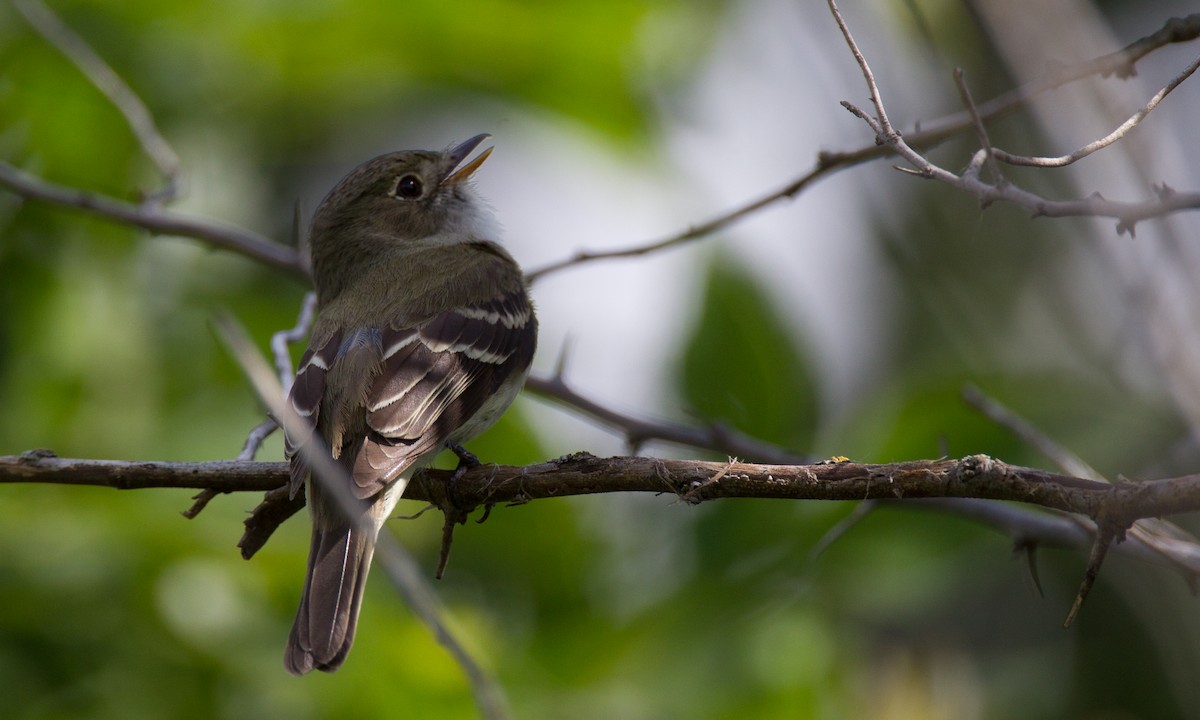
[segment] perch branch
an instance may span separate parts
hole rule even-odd
[[[610,492],[670,492],[700,502],[724,498],[764,498],[803,500],[844,500],[938,498],[973,498],[1014,501],[1096,517],[1106,502],[1121,508],[1120,518],[1129,520],[1200,511],[1200,474],[1150,481],[1112,484],[1008,464],[978,454],[958,460],[923,460],[890,464],[828,463],[796,465],[626,457],[600,458],[582,453],[528,466],[483,465],[466,470],[455,487],[455,499],[462,507],[474,507],[546,498]],[[29,482],[101,486],[119,489],[169,488],[214,488],[224,492],[274,490],[288,482],[287,463],[223,461],[194,463],[162,462],[130,462],[58,458],[50,451],[31,451],[19,456],[0,456],[0,483]],[[440,505],[447,503],[445,483],[451,471],[428,470],[417,474],[406,490],[405,498]]]

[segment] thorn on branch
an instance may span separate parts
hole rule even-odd
[[[928,167],[916,168],[910,168],[897,165],[892,165],[893,169],[903,173],[915,176],[924,179],[933,179],[933,173]]]
[[[482,465],[479,458],[459,444],[448,441],[444,446],[458,457],[459,463],[446,482],[444,488],[445,494],[444,501],[438,504],[443,513],[444,518],[441,547],[439,555],[439,560],[435,574],[436,579],[442,579],[449,559],[453,541],[454,525],[465,524],[473,506],[466,507],[458,500],[456,491],[458,483],[467,472]]]
[[[1035,590],[1040,598],[1044,598],[1045,596],[1039,574],[1036,554],[1038,547],[1038,542],[1029,538],[1019,538],[1014,543],[1014,553],[1018,553],[1023,555],[1030,579]]]
[[[1115,491],[1109,493],[1102,502],[1101,506],[1095,517],[1097,527],[1096,536],[1091,550],[1085,575],[1071,608],[1063,624],[1063,628],[1069,628],[1077,616],[1084,601],[1093,587],[1108,550],[1114,541],[1120,542],[1125,539],[1126,530],[1131,526],[1133,521],[1117,515],[1117,508],[1121,501],[1121,495]]]
[[[1064,629],[1069,628],[1073,623],[1079,612],[1084,601],[1093,587],[1099,571],[1114,536],[1101,530],[1098,534],[1091,551],[1085,575],[1074,601],[1063,624]]]
[[[467,513],[457,508],[443,508],[444,518],[441,546],[439,554],[439,561],[435,573],[435,578],[439,580],[443,578],[448,562],[453,542],[454,525],[459,524],[465,524],[467,517]]]

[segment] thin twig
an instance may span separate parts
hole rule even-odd
[[[968,384],[963,387],[961,393],[965,402],[998,425],[1008,430],[1015,435],[1023,442],[1034,448],[1048,458],[1063,472],[1069,475],[1107,482],[1099,473],[1080,457],[1051,438],[1028,421],[995,399],[985,394],[976,385]]]
[[[295,324],[292,328],[279,331],[273,334],[270,343],[275,367],[284,396],[290,393],[295,377],[295,373],[290,354],[290,346],[304,340],[308,334],[315,315],[317,297],[315,292],[309,291],[305,296]]]
[[[1108,522],[1097,520],[1098,529],[1091,550],[1083,579],[1073,602],[1063,623],[1063,628],[1069,628],[1073,623],[1086,599],[1094,585],[1109,549],[1116,538],[1124,533],[1124,528],[1112,527]]]
[[[210,489],[206,489],[193,496],[193,503],[188,509],[181,512],[184,517],[190,519],[196,518],[202,510],[206,508],[210,501],[222,492]]]
[[[784,186],[747,203],[676,234],[653,241],[638,243],[625,248],[603,251],[578,251],[572,256],[525,273],[529,282],[533,283],[545,276],[567,268],[599,260],[636,257],[660,251],[708,236],[736,223],[748,216],[781,200],[794,198],[813,182],[829,172],[833,166],[826,167],[820,161],[816,167]]]
[[[996,159],[1012,165],[1048,168],[1053,167],[1064,167],[1090,155],[1095,152],[1111,145],[1124,137],[1158,106],[1161,101],[1200,67],[1200,56],[1154,95],[1145,105],[1109,134],[1082,147],[1069,154],[1056,157],[1035,157],[1015,155],[995,148],[990,155]]]
[[[602,251],[579,251],[570,257],[538,268],[526,274],[531,282],[558,271],[595,261],[636,257],[663,250],[705,237],[728,227],[756,212],[784,200],[793,199],[810,185],[836,171],[893,154],[895,150],[889,145],[873,144],[845,151],[822,151],[813,167],[786,185],[715,217],[671,236],[638,243],[621,249]],[[1190,42],[1200,37],[1200,13],[1180,18],[1171,18],[1157,31],[1133,42],[1120,50],[1081,63],[1052,70],[1043,76],[977,105],[976,112],[980,122],[989,122],[1009,114],[1043,93],[1094,75],[1126,77],[1135,74],[1136,63],[1146,55],[1169,44]],[[976,121],[966,110],[924,122],[904,135],[911,146],[929,148],[971,128]],[[870,124],[875,125],[874,119],[863,117]],[[1151,216],[1145,213],[1134,220]]]
[[[984,160],[992,174],[992,182],[997,183],[1003,183],[1003,176],[996,162],[993,147],[985,124],[979,114],[968,85],[965,80],[965,75],[962,68],[956,67],[953,74],[954,79],[962,100],[972,119],[972,124],[984,153]]]
[[[249,432],[241,450],[236,459],[240,461],[253,461],[263,442],[279,428],[278,424],[273,418],[268,417],[253,428]]]
[[[266,237],[242,228],[208,219],[192,217],[145,204],[134,204],[103,195],[56,184],[29,174],[7,163],[0,161],[0,185],[23,197],[82,210],[110,220],[140,228],[158,234],[193,238],[218,248],[234,251],[266,265],[285,271],[289,276],[308,282],[308,274],[298,254],[294,249],[275,242]]]
[[[878,140],[882,140],[916,169],[908,172],[939,181],[974,195],[984,204],[1001,201],[1024,207],[1035,217],[1093,216],[1115,218],[1117,235],[1134,232],[1137,223],[1148,218],[1160,217],[1180,211],[1200,209],[1200,192],[1179,193],[1164,184],[1155,188],[1156,199],[1142,202],[1111,201],[1097,194],[1082,199],[1066,200],[1050,200],[1009,182],[987,183],[975,172],[954,173],[933,163],[915,149],[898,132],[889,132],[885,116],[868,123]],[[883,105],[869,65],[847,30],[833,0],[829,0],[829,4],[862,71],[876,108]],[[869,121],[861,110],[843,102],[854,114]]]
[[[550,378],[531,376],[526,381],[526,389],[534,395],[554,401],[592,418],[621,433],[630,447],[639,447],[650,441],[661,441],[766,462],[799,464],[813,461],[811,456],[768,443],[718,423],[697,427],[639,419],[604,406],[578,393],[569,386],[560,374]]]
[[[181,164],[178,156],[159,130],[152,115],[142,100],[101,56],[78,34],[69,27],[48,7],[40,0],[14,0],[14,5],[34,29],[38,31],[47,42],[63,53],[122,114],[145,154],[154,163],[164,180],[164,187],[146,197],[156,203],[168,203],[178,196],[181,183]]]
[[[866,83],[875,112],[875,119],[880,124],[875,129],[877,133],[877,141],[883,144],[892,142],[893,136],[898,138],[899,134],[892,125],[888,117],[881,93],[872,71],[864,56],[859,48],[838,8],[835,0],[826,0],[831,12],[851,52],[855,58]]]

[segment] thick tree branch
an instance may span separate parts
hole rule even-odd
[[[581,453],[530,466],[485,465],[467,470],[456,485],[453,500],[447,496],[446,481],[451,471],[427,470],[417,473],[405,492],[406,499],[426,502],[459,515],[501,504],[519,504],[538,499],[611,492],[647,492],[673,495],[691,504],[721,498],[753,498],[900,502],[917,507],[930,507],[970,518],[1008,534],[1018,548],[1033,548],[1042,543],[1088,548],[1097,536],[1095,519],[1103,513],[1114,527],[1128,527],[1135,520],[1200,510],[1200,475],[1138,483],[1110,484],[1002,463],[985,456],[879,465],[828,462],[810,465],[772,465],[631,457],[599,458]],[[247,559],[260,549],[277,527],[305,505],[302,497],[287,497],[288,466],[281,462],[127,462],[57,458],[50,450],[0,457],[0,483],[53,483],[131,489],[166,488],[211,490],[215,492],[270,491],[246,523],[246,533],[238,544]],[[1136,531],[1140,524],[1114,550],[1124,555],[1174,568],[1193,588],[1200,584],[1200,548],[1192,538]],[[996,504],[995,500],[1015,501],[1077,514],[1070,517],[1048,515],[1018,505]]]

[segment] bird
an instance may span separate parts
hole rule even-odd
[[[536,349],[537,321],[525,276],[516,261],[498,242],[499,230],[491,207],[478,195],[470,179],[494,149],[489,147],[470,161],[465,160],[489,135],[483,133],[442,151],[402,151],[382,155],[357,166],[330,190],[314,212],[310,233],[311,270],[318,304],[307,347],[300,360],[287,400],[303,431],[285,435],[292,496],[304,489],[313,525],[304,589],[285,651],[285,669],[298,676],[315,670],[334,672],[343,664],[352,645],[376,539],[415,470],[449,447],[464,461],[473,458],[461,446],[487,429],[505,412],[525,382]],[[341,470],[335,477],[314,476],[311,452],[327,453]],[[348,515],[336,494],[352,498]]]

